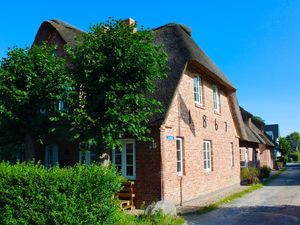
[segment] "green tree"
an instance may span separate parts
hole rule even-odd
[[[300,145],[300,136],[299,132],[292,132],[292,133],[286,136],[286,139],[292,143],[292,142],[296,144]],[[297,150],[300,151],[300,149]]]
[[[288,156],[290,155],[291,151],[291,145],[289,141],[285,138],[283,137],[279,137],[279,149],[281,153],[283,161],[286,162],[288,161]]]
[[[47,46],[45,42],[44,44],[30,48],[17,48],[9,49],[6,57],[2,58],[0,66],[0,122],[1,146],[14,144],[19,145],[25,142],[25,137],[30,137],[30,139],[43,143],[49,135],[54,134],[58,131],[56,127],[62,127],[65,116],[65,112],[58,110],[60,101],[67,103],[70,89],[66,88],[71,85],[71,80],[66,67],[66,61],[62,58],[58,56],[54,46]]]
[[[71,66],[71,72],[76,85],[77,97],[71,106],[70,120],[74,126],[73,129],[73,136],[79,140],[91,143],[101,143],[112,149],[120,144],[119,138],[129,137],[145,141],[150,139],[146,136],[149,132],[148,123],[152,116],[162,110],[161,103],[150,95],[155,91],[156,86],[155,82],[166,77],[167,67],[167,55],[159,45],[155,45],[152,31],[142,28],[135,33],[136,25],[126,25],[123,21],[111,19],[105,23],[97,24],[91,27],[89,32],[83,34],[79,39],[79,44],[75,46],[68,46],[67,51]]]
[[[259,116],[253,116],[254,119],[260,122],[265,123],[265,122],[266,121]]]

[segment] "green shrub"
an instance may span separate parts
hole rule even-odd
[[[262,180],[264,178],[268,178],[270,176],[271,168],[270,168],[266,166],[262,166],[260,169],[259,174],[259,176]]]
[[[300,161],[300,153],[296,152],[294,152],[289,155],[289,160],[290,158],[289,162],[292,161],[297,161],[295,162]]]
[[[241,168],[241,179],[242,183],[251,184],[258,183],[259,181],[259,170],[253,167],[247,167],[245,168]]]
[[[121,185],[120,178],[113,168],[106,168],[99,165],[83,166],[77,165],[71,168],[61,168],[56,167],[48,170],[39,164],[27,163],[12,165],[2,162],[0,165],[0,224],[109,224],[116,224],[121,215],[118,204],[112,196],[119,191]]]
[[[283,162],[281,161],[276,161],[276,169],[280,169],[283,168]]]

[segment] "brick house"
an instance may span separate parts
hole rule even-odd
[[[274,144],[268,137],[264,132],[264,123],[255,119],[252,114],[247,111],[241,107],[240,108],[241,112],[247,137],[246,139],[240,138],[240,159],[241,167],[250,167],[248,166],[256,167],[267,166],[273,169],[274,167]]]
[[[240,161],[239,138],[247,139],[247,136],[237,100],[235,88],[231,83],[212,61],[197,45],[191,37],[191,30],[182,25],[171,23],[153,30],[156,43],[162,44],[168,54],[170,71],[166,79],[158,82],[154,97],[161,101],[166,108],[166,112],[157,116],[154,121],[150,124],[153,143],[138,142],[129,138],[123,140],[122,151],[109,151],[99,148],[92,149],[83,156],[79,150],[78,143],[67,143],[54,138],[45,146],[37,146],[30,156],[40,160],[49,166],[59,162],[60,165],[72,165],[77,162],[84,160],[88,162],[94,160],[106,162],[110,161],[116,165],[124,176],[135,181],[136,204],[140,205],[143,201],[147,204],[160,199],[168,200],[178,205],[204,195],[240,184]],[[58,45],[59,54],[63,54],[63,45],[67,43],[74,44],[76,36],[83,31],[58,20],[44,21],[38,31],[34,43],[38,44],[45,40],[52,44]]]

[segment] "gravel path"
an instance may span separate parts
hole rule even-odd
[[[281,225],[300,224],[300,163],[296,163],[287,165],[287,171],[282,174],[268,185],[247,195],[228,204],[222,206],[218,209],[203,215],[189,215],[185,217],[187,224],[192,225],[200,224],[219,225],[217,224],[226,225],[235,225],[264,224]]]

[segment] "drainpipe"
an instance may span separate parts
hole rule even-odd
[[[159,129],[160,133],[160,148],[161,160],[160,164],[161,176],[161,199],[163,200],[165,199],[164,188],[164,184],[165,180],[164,175],[164,163],[163,163],[165,158],[164,155],[164,140],[165,142],[164,138],[165,134],[164,131],[165,133],[165,128],[161,126]]]
[[[180,124],[181,116],[181,110],[180,106],[181,102],[180,103],[181,96],[179,92],[178,95],[178,99],[177,97],[178,101],[178,136],[181,137],[181,131],[180,127],[181,123]],[[182,180],[183,172],[184,171],[181,171],[182,175],[181,173],[180,180],[180,206],[182,206],[183,196]],[[182,161],[182,165],[183,163],[183,153],[181,159]],[[183,144],[182,142],[182,147],[181,151],[183,151]],[[182,166],[182,170],[183,170],[183,165]]]

